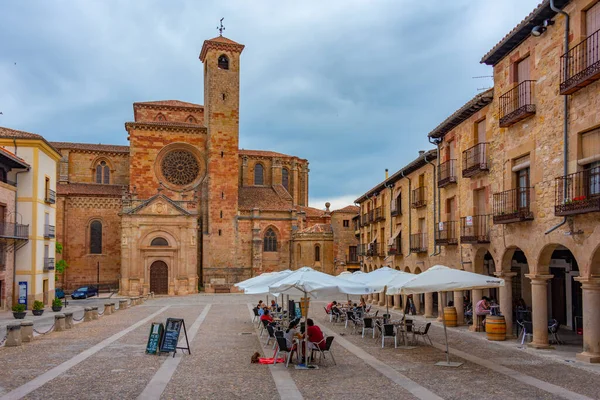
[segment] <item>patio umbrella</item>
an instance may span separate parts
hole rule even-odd
[[[406,282],[417,275],[405,272],[404,272],[387,267],[383,267],[371,272],[357,275],[353,275],[349,278],[352,282],[363,283],[373,290],[373,292],[383,292],[391,281]],[[387,312],[389,315],[389,305],[386,296],[386,306]]]
[[[270,285],[279,281],[293,272],[290,270],[285,270],[280,272],[270,273],[261,275],[262,279],[255,281],[250,285],[246,285],[243,289],[245,294],[268,294]]]
[[[271,293],[285,293],[293,295],[302,295],[306,298],[310,296],[316,299],[337,294],[355,294],[357,295],[368,294],[372,292],[370,288],[363,284],[353,282],[320,272],[308,267],[303,267],[289,274],[268,288]],[[305,334],[305,347],[307,350],[307,337]]]
[[[437,265],[430,268],[406,282],[391,282],[388,286],[388,293],[393,294],[416,294],[434,292],[459,291],[466,290],[492,288],[504,286],[504,280],[502,279],[455,269],[440,265]],[[449,356],[447,332],[445,318],[442,318],[446,345],[446,361],[437,363],[436,365],[445,366],[459,366],[463,363],[450,362]]]

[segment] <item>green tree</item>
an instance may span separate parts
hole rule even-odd
[[[68,266],[68,263],[63,259],[61,259],[55,262],[55,280],[58,281],[58,276],[56,273],[58,273],[62,274]],[[63,246],[60,242],[56,242],[55,246],[55,250],[56,254],[62,254],[63,250]]]

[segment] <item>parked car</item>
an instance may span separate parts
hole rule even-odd
[[[71,294],[72,299],[85,299],[89,297],[96,296],[98,296],[98,288],[94,286],[85,286],[77,289]]]
[[[65,297],[65,293],[63,289],[61,288],[55,288],[55,298],[62,299],[66,298]]]

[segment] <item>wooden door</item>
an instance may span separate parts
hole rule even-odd
[[[519,85],[517,96],[517,108],[522,107],[526,105],[531,104],[531,87],[530,83],[523,83],[530,80],[530,63],[529,56],[517,63],[517,81]]]
[[[168,268],[166,263],[162,261],[155,261],[150,268],[150,291],[156,294],[168,294]]]
[[[483,120],[477,123],[477,143],[485,143],[486,141],[486,121],[484,118]]]
[[[566,316],[566,307],[565,270],[561,268],[550,268],[550,273],[554,275],[550,284],[551,288],[552,314],[552,318],[556,319],[561,325],[567,325]]]

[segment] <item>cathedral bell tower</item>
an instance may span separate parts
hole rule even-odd
[[[238,265],[236,250],[238,239],[236,218],[238,210],[238,184],[239,120],[240,56],[244,46],[222,36],[204,42],[199,58],[204,64],[204,94],[205,122],[207,129],[208,185],[207,189],[208,200],[207,221],[204,222],[202,252],[202,275],[204,283],[210,283],[212,278],[217,277],[230,276],[232,271],[227,270]]]

